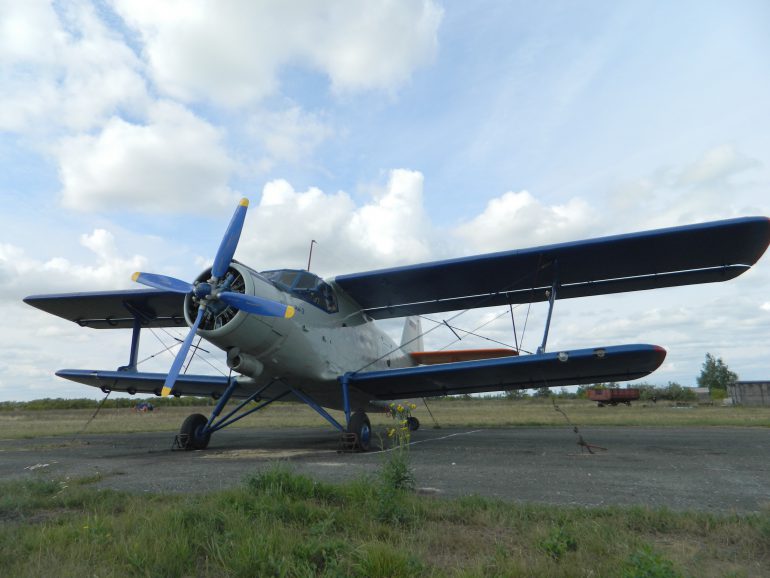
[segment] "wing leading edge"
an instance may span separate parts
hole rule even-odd
[[[527,303],[548,300],[546,291],[557,284],[557,299],[571,298],[729,280],[748,270],[762,255],[770,242],[770,220],[765,217],[748,217],[532,248],[339,276],[335,280],[336,284],[357,301],[369,316],[380,319],[505,304]]]
[[[500,391],[504,390],[562,386],[638,379],[651,373],[661,365],[667,352],[657,345],[634,344],[551,353],[413,367],[351,374],[347,376],[350,385],[378,399],[386,400],[403,398]]]

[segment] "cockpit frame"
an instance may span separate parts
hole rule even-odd
[[[338,305],[336,296],[331,286],[318,276],[306,270],[296,269],[279,269],[260,272],[260,275],[281,290],[287,292],[300,299],[330,314],[338,312]]]

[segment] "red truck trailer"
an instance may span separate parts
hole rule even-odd
[[[589,400],[596,401],[599,407],[603,407],[607,405],[617,406],[620,402],[630,406],[632,401],[640,399],[640,390],[633,388],[619,389],[621,388],[612,388],[610,389],[589,389],[587,393]]]

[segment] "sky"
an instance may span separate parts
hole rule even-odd
[[[644,0],[575,2],[392,0],[265,1],[239,0],[74,0],[62,2],[0,0],[0,356],[0,400],[100,396],[100,391],[54,377],[59,368],[113,369],[127,362],[131,331],[100,331],[80,327],[27,306],[21,300],[31,294],[132,288],[131,274],[138,269],[193,280],[210,262],[239,198],[248,197],[251,203],[236,258],[259,270],[305,267],[311,240],[315,240],[312,271],[324,276],[741,216],[770,215],[770,5],[765,0],[650,2]],[[694,385],[707,352],[721,358],[742,379],[770,379],[770,256],[732,282],[557,302],[547,348],[553,350],[648,342],[668,349],[666,363],[645,381]],[[515,341],[507,308],[465,312],[452,323],[508,345]],[[165,371],[171,365],[172,334],[144,331],[140,370]],[[523,349],[535,350],[543,334],[545,305],[516,307],[514,318]],[[491,346],[494,342],[467,336],[458,344],[450,330],[438,328],[426,337],[426,348]],[[193,371],[225,372],[224,354],[212,346]],[[382,326],[397,339],[401,322],[388,320]]]

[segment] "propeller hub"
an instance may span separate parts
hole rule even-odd
[[[194,294],[196,298],[200,300],[205,298],[212,293],[212,287],[209,283],[201,282],[194,288]]]

